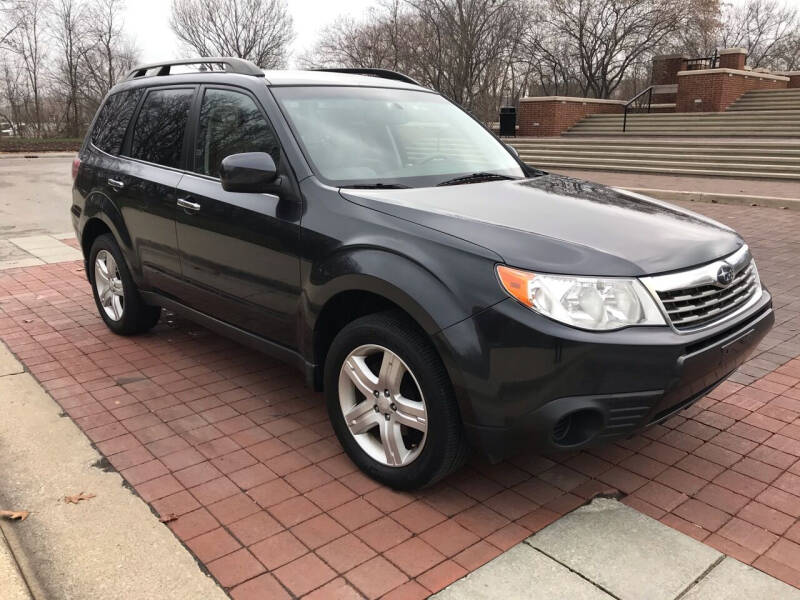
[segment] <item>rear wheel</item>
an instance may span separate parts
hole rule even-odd
[[[327,357],[325,371],[326,400],[331,421],[341,444],[354,462],[368,475],[385,484],[398,489],[411,489],[429,485],[447,475],[463,463],[467,453],[458,410],[449,380],[439,357],[422,332],[401,313],[387,312],[362,317],[347,325],[335,338]]]
[[[102,234],[93,242],[89,255],[89,277],[99,314],[109,328],[116,333],[126,335],[141,333],[151,329],[159,320],[161,308],[145,304],[142,300],[125,262],[120,248],[111,234]]]

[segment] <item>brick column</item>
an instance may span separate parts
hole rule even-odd
[[[543,137],[550,136],[558,136],[587,115],[592,114],[622,114],[625,101],[552,96],[553,97],[530,97],[521,99],[518,115],[518,135]]]
[[[779,74],[789,78],[788,88],[800,88],[800,71],[790,71],[786,72],[783,72]]]
[[[652,58],[652,70],[651,81],[652,85],[669,85],[678,83],[677,73],[686,70],[687,66],[688,56],[684,55],[661,55]]]
[[[724,49],[719,52],[719,68],[724,68],[736,70],[743,70],[745,66],[747,55],[747,50],[743,48],[727,48],[729,49]]]

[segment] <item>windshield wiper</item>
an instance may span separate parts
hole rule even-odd
[[[514,177],[488,172],[477,172],[469,175],[453,178],[437,184],[437,186],[443,186],[476,183],[491,181],[516,179]]]
[[[372,184],[367,184],[347,185],[341,186],[342,188],[359,189],[410,189],[411,186],[406,185],[402,184],[380,183],[374,183]]]

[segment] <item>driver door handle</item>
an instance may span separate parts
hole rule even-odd
[[[200,210],[201,206],[199,203],[192,202],[186,199],[180,198],[177,201],[177,206],[182,208],[186,210],[195,212]]]
[[[122,181],[111,178],[108,178],[107,181],[108,185],[112,188],[116,190],[120,190],[124,188],[125,184]]]

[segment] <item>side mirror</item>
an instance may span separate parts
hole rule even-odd
[[[220,178],[223,189],[230,192],[251,193],[260,193],[270,191],[277,178],[277,170],[274,160],[268,153],[260,152],[232,154],[224,158],[220,167]]]
[[[509,144],[505,144],[506,148],[516,157],[519,158],[519,153],[515,147]]]

